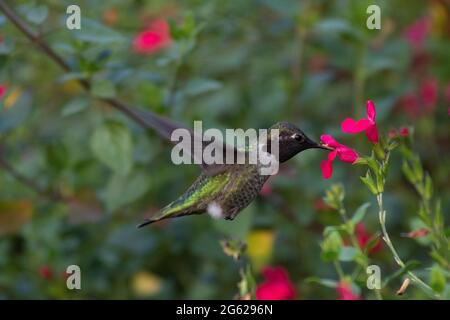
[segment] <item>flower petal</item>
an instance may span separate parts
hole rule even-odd
[[[337,149],[337,154],[340,160],[344,162],[352,163],[355,162],[358,158],[359,157],[356,151],[346,146],[343,146],[343,145]]]
[[[372,122],[373,123],[375,123],[376,113],[375,105],[374,105],[373,101],[369,100],[366,103],[366,110],[368,118],[368,120]]]
[[[366,130],[366,134],[370,142],[371,141],[373,143],[378,143],[379,138],[378,135],[378,131],[376,126],[375,124],[371,126]]]
[[[324,135],[320,135],[322,136],[320,138],[322,142],[323,142],[327,145],[331,147],[338,147],[340,145],[331,135],[327,134]]]
[[[320,162],[321,171],[322,169],[322,174],[324,179],[328,179],[331,177],[332,173],[332,161],[326,160],[322,160],[321,164]]]
[[[341,128],[343,132],[349,133],[353,134],[362,132],[372,125],[372,123],[367,119],[361,119],[357,121],[351,118],[346,118],[341,124]]]
[[[328,154],[328,161],[330,161],[330,162],[334,160],[336,157],[338,153],[338,151],[336,150],[332,151]]]

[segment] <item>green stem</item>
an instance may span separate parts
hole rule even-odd
[[[343,280],[345,277],[345,273],[344,273],[339,261],[337,260],[334,261],[334,265],[335,267],[337,272],[340,279],[341,280]]]
[[[386,212],[383,207],[383,194],[379,193],[377,196],[377,201],[379,209],[379,219],[383,235],[383,239],[389,248],[393,255],[396,262],[402,269],[405,268],[405,264],[400,257],[397,252],[391,241],[385,225],[386,217]],[[431,297],[436,299],[440,299],[440,296],[434,292],[432,288],[430,287],[419,278],[411,271],[407,271],[407,273],[413,282],[421,288],[425,293]]]

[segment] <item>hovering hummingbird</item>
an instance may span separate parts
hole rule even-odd
[[[195,214],[209,213],[213,217],[233,220],[239,212],[250,204],[257,196],[270,175],[260,175],[260,164],[205,164],[203,161],[200,165],[202,170],[201,174],[185,193],[138,226],[139,228],[160,220]],[[304,150],[315,148],[330,150],[334,150],[323,144],[316,143],[309,138],[296,126],[288,122],[280,122],[273,125],[269,130],[278,129],[279,139],[278,161],[282,164]],[[162,137],[169,140],[172,132],[176,129],[184,127],[166,118],[147,111],[134,111],[134,116],[139,118],[144,125],[155,130]],[[192,139],[196,139],[192,130],[185,128],[191,132]],[[234,152],[242,152],[234,149]],[[270,145],[270,140],[266,143]]]

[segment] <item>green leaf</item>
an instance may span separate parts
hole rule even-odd
[[[80,112],[88,107],[88,100],[85,98],[77,98],[70,101],[64,105],[61,111],[61,115],[64,117],[72,115]]]
[[[97,45],[99,44],[104,45],[119,44],[125,42],[126,38],[122,35],[116,31],[96,21],[86,18],[82,18],[82,28],[79,30],[72,30],[71,33],[79,40],[92,43]]]
[[[322,250],[321,257],[325,262],[329,262],[336,261],[339,257],[339,255],[341,251],[343,243],[340,234],[336,231],[332,231],[324,240],[321,245]]]
[[[331,207],[337,210],[342,206],[342,203],[345,197],[345,190],[342,184],[333,184],[327,191],[326,189],[326,194],[324,198],[324,202]]]
[[[111,169],[118,174],[125,175],[129,172],[133,165],[132,156],[133,147],[132,140],[129,130],[121,124],[116,122],[107,122],[96,128],[91,137],[90,144],[93,153],[96,158]]]
[[[137,171],[131,173],[124,177],[122,174],[116,174],[111,177],[106,188],[105,200],[107,205],[108,211],[114,211],[140,198],[147,192],[151,184],[151,177],[145,172]]]
[[[353,261],[357,255],[359,251],[357,248],[349,246],[345,246],[341,248],[339,255],[339,260],[344,262]]]
[[[432,180],[429,174],[426,174],[425,179],[425,184],[424,195],[425,199],[429,200],[432,198],[433,192],[433,187]]]
[[[436,292],[441,293],[444,291],[446,284],[446,280],[444,275],[441,269],[438,265],[434,265],[431,270],[430,275],[430,285]]]
[[[416,180],[415,176],[410,165],[409,165],[408,161],[404,160],[402,163],[402,170],[404,174],[410,183],[415,184]]]
[[[319,284],[325,287],[330,288],[336,288],[338,284],[337,280],[318,278],[320,277],[314,276],[313,277],[309,277],[305,279],[305,282],[308,283],[314,283]]]
[[[30,93],[25,92],[21,95],[15,103],[7,109],[0,109],[0,133],[7,132],[14,129],[23,123],[28,117],[32,110],[31,105],[32,102]]]
[[[376,195],[377,193],[378,195],[378,191],[374,181],[373,180],[368,170],[365,177],[360,177],[361,181],[367,186],[370,191],[371,192]]]
[[[36,6],[29,6],[26,10],[26,18],[28,21],[37,25],[41,24],[45,21],[48,16],[49,11],[47,6],[43,5],[40,5]]]
[[[183,90],[184,93],[189,96],[193,96],[202,94],[208,92],[217,90],[221,88],[222,88],[222,84],[219,82],[214,80],[201,78],[195,78],[197,79],[190,80],[186,86]]]
[[[362,221],[367,211],[371,204],[368,202],[367,202],[358,207],[358,208],[355,213],[351,219],[353,226]]]
[[[97,80],[92,83],[91,91],[93,95],[102,98],[110,98],[114,97],[116,93],[115,90],[114,84],[110,81],[105,79],[100,79],[102,80]]]

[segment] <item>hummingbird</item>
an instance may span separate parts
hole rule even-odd
[[[148,219],[144,220],[138,227],[139,228],[161,220],[189,215],[208,213],[215,218],[223,218],[227,220],[232,220],[256,198],[269,176],[260,174],[260,163],[252,164],[248,163],[240,164],[210,164],[200,163],[202,172],[192,185],[179,197]],[[277,160],[282,163],[287,161],[301,152],[308,149],[317,149],[334,150],[324,144],[315,142],[294,124],[287,122],[279,122],[269,128],[269,132],[277,128],[279,136],[279,148]],[[169,139],[172,131],[178,128],[183,127],[171,120],[151,112],[138,110],[137,115],[147,127],[154,128],[161,137]],[[270,134],[267,143],[267,152],[270,152]],[[191,139],[197,139],[193,133]],[[234,150],[235,153],[243,151]]]

